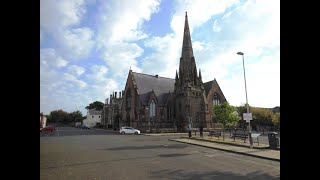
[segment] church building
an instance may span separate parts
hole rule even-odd
[[[196,61],[193,52],[187,14],[186,12],[185,19],[183,41],[182,49],[178,71],[176,71],[175,79],[164,77],[134,72],[130,69],[122,97],[121,111],[119,123],[119,127],[126,126],[130,126],[138,129],[144,132],[160,132],[164,130],[173,130],[179,132],[186,132],[189,122],[193,128],[199,128],[201,125],[205,129],[213,127],[214,120],[212,116],[212,112],[213,106],[227,101],[216,79],[203,83],[200,69],[197,71]]]

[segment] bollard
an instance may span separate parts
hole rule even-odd
[[[192,137],[191,132],[191,130],[189,130],[189,138],[191,138]]]

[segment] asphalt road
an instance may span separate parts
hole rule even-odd
[[[81,129],[73,127],[58,127],[57,126],[56,131],[52,132],[40,132],[40,137],[44,137],[63,136],[71,136],[88,135],[103,135],[114,134],[118,134],[118,132],[111,132],[98,130],[90,129]]]
[[[167,136],[121,135],[117,133],[109,133],[105,131],[91,130],[85,130],[73,128],[62,128],[61,131],[57,131],[46,137],[42,134],[40,137],[40,179],[127,179],[129,180],[140,179],[224,179],[228,180],[235,179],[280,179],[280,163],[278,162],[225,152],[212,149],[169,141]]]

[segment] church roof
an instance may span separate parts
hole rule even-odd
[[[205,90],[206,96],[207,97],[209,92],[212,87],[215,81],[216,84],[216,80],[214,78],[214,80],[204,83],[203,84]]]
[[[137,92],[143,105],[147,105],[148,103],[149,98],[149,94],[153,91],[157,97],[158,105],[165,105],[166,102],[169,95],[169,90],[172,94],[173,93],[175,80],[170,78],[162,77],[161,77],[157,75],[151,75],[133,72],[132,73],[137,86]]]

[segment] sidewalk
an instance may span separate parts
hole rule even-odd
[[[255,145],[254,145],[253,149],[250,149],[248,144],[242,145],[245,143],[237,143],[237,142],[232,144],[232,142],[220,142],[212,140],[212,141],[204,139],[196,138],[187,138],[183,137],[181,138],[169,139],[170,141],[174,141],[184,143],[196,145],[204,147],[216,149],[229,152],[245,155],[276,161],[280,161],[280,150],[276,150],[268,149],[267,145],[260,144],[259,146]]]

